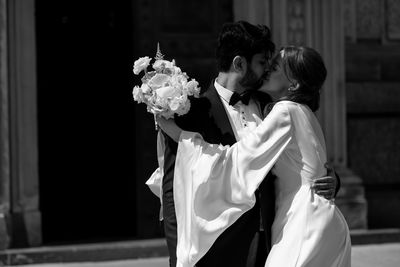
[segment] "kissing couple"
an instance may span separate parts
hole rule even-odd
[[[318,52],[309,47],[293,46],[284,47],[275,53],[275,47],[268,27],[240,21],[224,24],[219,35],[216,53],[218,75],[207,90],[197,98],[192,99],[189,113],[169,120],[159,117],[157,121],[162,133],[163,156],[160,167],[162,176],[161,193],[164,228],[170,259],[170,266],[242,267],[265,266],[289,267],[294,266],[324,267],[335,266],[351,266],[351,245],[348,225],[333,200],[340,186],[340,180],[328,163],[323,132],[314,112],[318,110],[321,90],[327,74],[323,60]]]

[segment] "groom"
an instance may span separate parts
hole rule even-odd
[[[189,113],[175,118],[176,123],[184,130],[199,132],[206,142],[227,145],[232,145],[255,128],[262,120],[262,114],[263,106],[269,102],[268,96],[262,96],[256,91],[262,84],[268,72],[269,62],[275,47],[271,39],[270,30],[265,26],[256,26],[243,21],[225,24],[219,36],[216,54],[219,73],[217,77],[206,91],[197,99],[192,99],[192,105]],[[274,192],[273,177],[270,173],[256,193],[256,205],[244,214],[231,226],[221,234],[204,257],[197,262],[195,266],[231,266],[243,267],[264,266],[270,247],[270,232],[274,216]],[[173,197],[173,182],[175,159],[178,144],[164,133],[165,141],[163,189],[163,205],[164,227],[170,258],[170,266],[176,266],[177,225]],[[333,196],[336,182],[335,178],[323,178],[321,183],[315,187],[315,191],[320,194]]]

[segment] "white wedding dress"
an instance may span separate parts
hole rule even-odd
[[[174,183],[174,197],[177,220],[178,240],[177,248],[178,266],[193,266],[208,250],[219,235],[255,204],[255,191],[270,169],[278,177],[276,181],[276,214],[272,229],[272,248],[265,265],[280,267],[303,266],[314,267],[351,266],[351,246],[348,226],[342,214],[333,202],[315,194],[311,187],[313,178],[326,176],[326,170],[324,165],[327,161],[325,143],[322,131],[314,114],[307,106],[288,101],[281,101],[276,104],[270,113],[258,127],[239,142],[232,146],[213,145],[205,142],[199,134],[185,131],[181,134],[176,159]]]

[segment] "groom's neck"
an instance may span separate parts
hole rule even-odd
[[[231,91],[234,92],[240,93],[244,91],[244,90],[241,85],[240,87],[239,80],[239,78],[236,74],[228,72],[220,72],[218,75],[217,80],[218,84]]]

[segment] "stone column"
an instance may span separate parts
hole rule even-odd
[[[36,55],[35,24],[35,0],[8,0],[8,33],[9,55],[8,66],[9,88],[9,112],[10,139],[11,163],[10,168],[11,180],[11,207],[12,247],[27,246],[41,245],[41,217],[39,209],[38,160],[37,127],[37,120]]]
[[[235,2],[235,13],[237,19],[244,19],[254,23],[265,24],[271,27],[274,41],[278,47],[285,45],[303,45],[312,47],[319,51],[324,59],[328,71],[328,75],[321,97],[321,107],[317,114],[325,134],[329,160],[334,166],[342,181],[342,186],[336,201],[346,218],[350,228],[366,228],[367,222],[367,206],[361,181],[347,166],[346,119],[345,78],[345,67],[344,54],[345,50],[343,0],[334,1],[330,0],[269,0],[267,4],[255,0],[244,3],[239,0]],[[264,11],[264,15],[259,13]]]
[[[345,60],[344,55],[345,51],[344,4],[343,0],[338,1],[322,0],[315,1],[307,0],[307,5],[312,15],[308,24],[308,28],[312,34],[308,40],[308,44],[320,51],[325,61],[328,71],[328,76],[324,88],[324,92],[321,98],[321,106],[323,107],[318,115],[322,124],[326,138],[329,159],[334,165],[337,172],[341,178],[342,186],[336,202],[344,214],[348,223],[350,228],[367,228],[367,204],[361,179],[348,168],[347,153],[346,99],[345,88]]]
[[[10,235],[9,228],[7,225],[7,221],[9,217],[10,209],[10,151],[9,144],[10,140],[9,127],[9,100],[8,71],[7,23],[7,0],[0,0],[0,250],[8,248],[10,243]]]

